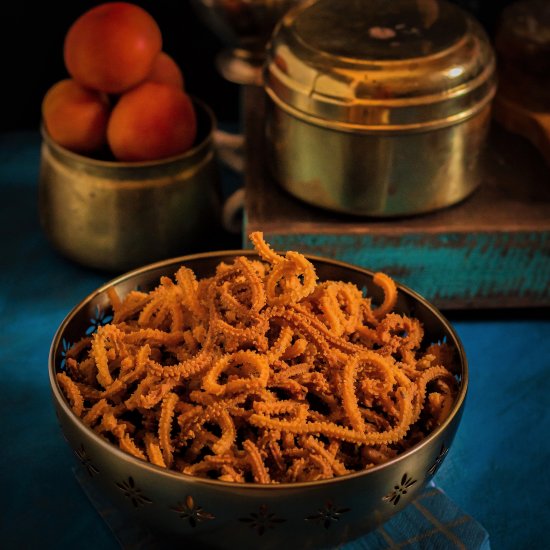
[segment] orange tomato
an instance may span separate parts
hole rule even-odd
[[[160,30],[154,19],[142,8],[126,2],[112,2],[99,5],[81,15],[68,30],[64,44],[64,61],[69,74],[82,85],[108,93],[119,94],[143,81],[151,71],[156,58],[162,48],[162,38]]]
[[[172,85],[146,81],[122,95],[113,110],[108,124],[107,133],[108,142],[115,157],[122,161],[144,161],[161,159],[185,152],[193,145],[197,130],[196,117],[192,101],[184,91]]]
[[[42,103],[42,115],[45,128],[53,140],[60,145],[72,151],[80,153],[93,153],[106,144],[106,132],[110,111],[109,102],[105,94],[85,88],[73,80],[65,79],[53,85],[46,94]]]
[[[161,52],[157,57],[154,63],[153,68],[147,79],[149,81],[163,83],[175,86],[181,89],[184,89],[184,78],[181,69],[173,59],[173,58],[164,52]]]

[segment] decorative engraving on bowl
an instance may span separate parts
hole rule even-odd
[[[434,463],[429,469],[426,473],[430,476],[434,476],[435,474],[438,470],[449,451],[449,448],[443,443],[441,447],[440,451]]]
[[[287,520],[285,519],[277,517],[274,513],[270,512],[265,504],[261,504],[259,511],[250,513],[249,517],[243,518],[239,518],[239,521],[246,523],[261,536],[269,529],[274,529],[279,524],[283,523]]]
[[[397,505],[401,499],[401,497],[407,494],[409,488],[417,482],[417,480],[413,480],[411,476],[410,478],[407,473],[404,473],[399,484],[394,486],[393,490],[385,496],[384,495],[383,500],[394,505]]]
[[[142,494],[142,492],[136,485],[134,481],[133,477],[129,476],[127,480],[116,484],[117,487],[123,492],[124,496],[128,498],[136,509],[146,504],[150,504],[153,502],[148,498]]]
[[[80,462],[86,470],[89,476],[92,477],[100,472],[92,463],[88,456],[83,444],[81,444],[79,449],[74,449],[74,452]]]
[[[179,503],[170,509],[177,513],[181,519],[188,520],[191,527],[195,528],[200,523],[206,521],[215,519],[214,515],[206,511],[201,507],[197,505],[191,495],[187,495],[184,503]]]
[[[66,370],[66,363],[67,355],[70,349],[72,348],[73,344],[65,339],[64,337],[62,340],[62,344],[61,348],[60,355],[61,360],[59,364],[59,368],[62,372]]]
[[[325,503],[324,507],[318,509],[317,513],[306,517],[304,521],[311,521],[316,522],[322,524],[325,529],[329,529],[332,524],[340,520],[342,515],[350,511],[350,508],[339,508],[335,505],[333,501],[330,500]]]
[[[95,312],[94,316],[90,318],[90,325],[87,329],[85,333],[88,336],[92,335],[96,331],[99,326],[102,326],[110,322],[113,318],[112,314],[107,315],[105,310],[104,310],[98,305],[96,305]]]

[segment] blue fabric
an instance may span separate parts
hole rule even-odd
[[[1,548],[113,549],[119,546],[111,531],[84,494],[72,471],[74,459],[58,428],[51,401],[47,371],[48,350],[56,329],[70,309],[83,297],[113,276],[77,266],[56,254],[46,241],[39,227],[37,205],[37,185],[40,141],[38,133],[0,134],[0,310],[2,321],[0,332],[0,541]],[[442,521],[463,541],[465,524],[453,522],[453,504],[485,527],[495,550],[542,548],[546,545],[550,516],[550,478],[546,469],[550,454],[550,408],[547,403],[550,392],[550,323],[547,312],[514,311],[483,315],[476,311],[450,316],[465,346],[470,364],[470,389],[462,422],[453,446],[434,480],[448,497]],[[443,536],[440,548],[448,548],[448,537]],[[418,516],[418,510],[406,510]],[[427,509],[434,510],[428,500]]]

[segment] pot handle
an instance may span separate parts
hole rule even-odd
[[[225,166],[240,175],[244,176],[245,170],[245,140],[243,134],[234,134],[217,129],[214,133],[214,142],[219,160]],[[225,200],[222,210],[222,224],[225,230],[233,234],[239,234],[242,230],[242,224],[245,195],[244,187],[241,186],[236,190]]]

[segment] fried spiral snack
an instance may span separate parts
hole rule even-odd
[[[200,280],[188,269],[182,266],[172,278],[162,276],[159,286],[149,292],[132,291],[124,298],[109,290],[114,320],[79,342],[66,355],[66,370],[57,374],[59,384],[75,414],[100,435],[136,457],[183,473],[234,482],[278,483],[327,479],[381,464],[409,448],[443,422],[450,413],[457,393],[457,377],[453,374],[454,350],[444,343],[423,343],[423,327],[418,320],[393,312],[397,298],[397,287],[389,276],[378,272],[372,281],[383,290],[384,300],[374,308],[368,296],[352,284],[340,281],[318,281],[314,266],[300,253],[289,251],[284,256],[271,250],[260,231],[250,235],[261,261],[239,257],[231,264],[220,263],[214,276]]]

